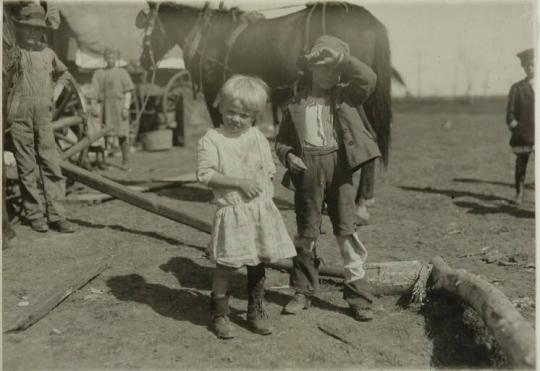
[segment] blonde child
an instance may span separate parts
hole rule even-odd
[[[222,125],[218,128],[209,130],[198,143],[198,162],[197,177],[200,182],[212,188],[218,207],[215,215],[210,246],[210,258],[216,265],[213,276],[211,304],[212,328],[219,338],[232,338],[234,336],[229,320],[228,291],[230,275],[243,266],[247,266],[247,288],[248,296],[247,319],[252,331],[262,335],[269,335],[272,331],[268,324],[267,315],[263,308],[265,272],[263,263],[276,261],[294,256],[296,253],[280,214],[272,200],[273,194],[272,176],[276,171],[268,141],[254,125],[255,120],[264,108],[268,97],[268,87],[260,78],[240,75],[233,75],[223,86],[220,95],[220,111],[222,118]]]

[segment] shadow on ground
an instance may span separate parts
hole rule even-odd
[[[471,202],[458,201],[454,203],[456,206],[469,209],[467,213],[475,215],[507,214],[514,217],[519,218],[525,218],[534,219],[536,213],[533,211],[521,209],[515,206],[501,204],[497,205],[484,205],[479,203]]]
[[[94,223],[83,220],[70,218],[69,221],[75,224],[86,228],[101,229],[107,228],[113,230],[132,234],[146,237],[155,239],[169,244],[175,246],[185,246],[190,247],[204,252],[208,249],[204,246],[190,244],[170,237],[164,236],[156,232],[152,231],[147,231],[132,229],[121,225],[115,224],[104,224]]]
[[[472,184],[486,184],[503,186],[508,187],[514,187],[514,183],[504,182],[492,180],[488,180],[472,178],[454,178],[453,180],[454,182],[458,182]],[[534,183],[529,183],[525,185],[526,190],[527,189],[534,189],[535,186]]]
[[[467,197],[475,198],[482,201],[500,201],[511,202],[511,200],[504,198],[498,196],[468,191],[457,190],[443,189],[437,189],[430,187],[423,187],[399,186],[399,188],[406,191],[410,191],[431,194],[437,194],[446,196],[452,199],[458,198]]]

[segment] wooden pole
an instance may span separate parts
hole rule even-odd
[[[535,368],[535,332],[531,325],[527,322],[503,293],[493,285],[477,276],[461,269],[457,270],[450,268],[441,257],[434,257],[432,261],[433,266],[431,277],[433,284],[433,289],[441,289],[455,295],[475,310],[481,317],[513,367],[518,368]]]
[[[79,116],[72,116],[68,117],[65,117],[58,120],[52,122],[52,126],[54,131],[81,124],[85,121],[84,120],[83,118]]]
[[[75,154],[89,147],[92,143],[101,138],[114,129],[112,128],[105,128],[100,131],[89,137],[84,138],[75,145],[64,152],[63,152],[61,156],[62,160],[66,160]]]
[[[65,286],[60,290],[54,290],[45,300],[45,301],[30,309],[30,312],[24,314],[17,319],[13,325],[7,327],[4,333],[24,330],[31,326],[47,315],[51,311],[74,292],[86,285],[87,283],[100,274],[107,268],[107,264],[101,264],[97,267],[86,272],[77,271],[77,276],[66,286]]]
[[[64,175],[76,181],[86,185],[101,192],[105,193],[135,206],[175,221],[192,227],[206,233],[211,233],[212,224],[189,215],[170,206],[166,202],[149,198],[140,192],[134,191],[120,184],[103,177],[99,175],[88,171],[64,161],[61,165]]]

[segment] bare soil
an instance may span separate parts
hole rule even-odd
[[[410,369],[500,367],[492,350],[476,342],[471,328],[462,323],[464,307],[451,298],[434,296],[422,309],[403,307],[397,297],[382,297],[383,309],[371,323],[360,323],[349,317],[338,284],[326,280],[313,308],[297,316],[282,316],[280,310],[290,297],[287,273],[268,270],[267,308],[273,321],[274,333],[266,338],[252,333],[246,327],[245,271],[236,274],[232,290],[232,317],[237,337],[228,341],[217,340],[209,330],[209,302],[212,268],[204,252],[210,236],[116,200],[93,205],[67,204],[68,216],[78,231],[74,235],[37,234],[24,225],[15,225],[17,237],[3,253],[3,328],[68,282],[105,259],[109,268],[26,331],[3,335],[3,365],[5,370],[51,369],[280,368],[406,368]],[[504,102],[465,105],[432,103],[428,105],[406,104],[396,106],[392,157],[388,171],[378,171],[375,207],[371,209],[373,223],[358,230],[368,249],[370,262],[418,259],[427,263],[432,256],[441,255],[452,267],[463,268],[495,283],[510,299],[535,298],[535,269],[527,265],[535,263],[534,163],[529,164],[528,189],[524,203],[518,208],[508,205],[513,195],[513,156],[507,144],[509,135],[503,122]],[[103,173],[126,184],[146,183],[160,177],[194,172],[196,140],[209,124],[201,106],[191,102],[188,121],[188,147],[153,153],[135,152],[132,173],[121,173],[116,167]],[[207,220],[212,219],[211,193],[203,187],[190,183],[147,194]],[[292,193],[279,185],[280,176],[276,177],[276,202],[292,235],[295,229]],[[340,265],[340,257],[334,242],[329,221],[325,219],[320,254],[327,265]],[[482,250],[498,250],[511,265],[483,262]],[[325,334],[317,327],[320,323],[331,327],[350,344]],[[534,324],[534,304],[519,309]],[[20,301],[29,301],[29,306],[19,307]]]

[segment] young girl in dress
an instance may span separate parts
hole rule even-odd
[[[268,87],[260,78],[234,74],[223,86],[220,95],[220,112],[222,116],[222,125],[216,129],[210,129],[199,142],[197,178],[202,183],[212,188],[218,207],[214,219],[210,248],[210,259],[217,264],[214,271],[211,302],[212,328],[218,337],[227,339],[234,337],[229,320],[228,288],[231,275],[242,266],[247,266],[247,288],[248,296],[247,319],[252,331],[262,335],[269,335],[272,331],[268,324],[268,317],[263,308],[265,272],[263,263],[276,261],[295,256],[296,252],[280,214],[272,199],[273,195],[272,177],[276,170],[268,141],[253,124],[264,108],[268,98]]]

